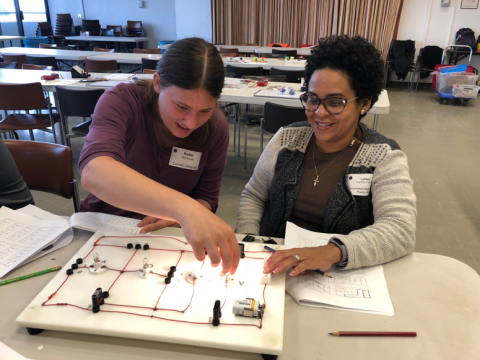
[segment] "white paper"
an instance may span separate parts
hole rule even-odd
[[[21,266],[38,258],[57,250],[70,244],[73,239],[74,235],[73,229],[70,228],[54,240],[54,243],[39,251],[31,256],[20,264],[18,265]],[[62,219],[62,217],[53,214],[49,212],[43,210],[33,205],[28,205],[15,211],[32,216],[38,219],[50,219],[48,220]]]
[[[294,299],[300,305],[323,307],[334,309],[354,311],[393,316],[394,311],[386,283],[382,265],[353,270],[341,271],[333,267],[326,271],[332,278],[325,277],[319,274],[308,272],[304,275],[299,275],[295,277],[287,276],[286,290]],[[313,247],[326,245],[329,239],[337,234],[317,233],[303,229],[289,222],[286,229],[285,244],[287,248]]]
[[[54,79],[56,80],[51,80],[45,81],[45,85],[57,85],[64,86],[76,83],[80,81],[81,80],[72,80]]]
[[[28,358],[26,358],[15,351],[6,345],[4,343],[0,342],[0,360],[32,360]]]
[[[94,232],[98,231],[113,232],[136,234],[140,232],[141,228],[136,225],[141,221],[134,219],[119,216],[100,213],[88,212],[76,213],[71,216],[70,221],[70,225],[73,227],[82,229]]]
[[[68,221],[64,219],[46,220],[34,218],[32,216],[20,213],[3,206],[0,209],[0,278],[37,252],[42,249],[53,243],[55,239],[70,228]]]
[[[105,77],[107,80],[111,80],[120,81],[128,80],[134,76],[134,74],[129,74],[115,73],[117,74],[112,74]]]
[[[253,95],[256,97],[264,97],[285,98],[299,100],[299,98],[300,92],[296,91],[292,96],[288,92],[288,88],[286,92],[282,94],[279,90],[261,89],[263,90],[260,90]]]

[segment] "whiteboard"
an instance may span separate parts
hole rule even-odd
[[[191,247],[183,237],[150,236],[146,235],[120,236],[97,231],[16,319],[17,325],[33,328],[141,339],[256,353],[278,355],[282,352],[285,296],[285,274],[273,275],[271,285],[261,285],[264,261],[269,255],[260,243],[245,243],[245,258],[241,260],[237,273],[227,280],[219,276],[220,268],[211,268],[208,257],[202,262],[195,260]],[[234,300],[252,298],[267,305],[262,319],[236,316],[232,312]],[[91,312],[93,292],[100,287],[104,291],[110,289],[108,297],[97,313]],[[211,325],[214,303],[219,299],[223,306],[219,326]],[[106,268],[102,274],[95,274],[90,270],[95,252]],[[152,273],[145,278],[140,275],[138,270],[142,268],[144,257],[152,266]],[[85,258],[84,263],[69,276],[65,273],[78,258]],[[170,284],[165,285],[165,277],[172,265],[178,267]],[[188,276],[193,270],[198,278],[194,286],[189,280]],[[143,245],[141,250],[127,249],[127,243]],[[151,249],[142,250],[146,242]],[[284,246],[271,246],[278,249]]]

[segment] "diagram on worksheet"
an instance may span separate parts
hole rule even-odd
[[[327,277],[311,271],[307,271],[294,277],[287,277],[286,291],[300,304],[325,307],[336,309],[340,308],[355,311],[373,312],[378,314],[393,315],[394,309],[388,293],[382,265],[343,271],[341,267],[333,266],[326,270]],[[316,248],[326,246],[332,238],[341,238],[341,235],[314,232],[303,229],[289,222],[286,229],[285,244],[289,249],[304,248]]]

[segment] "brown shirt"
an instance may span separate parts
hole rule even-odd
[[[306,150],[303,166],[303,173],[299,189],[293,211],[289,221],[307,230],[318,232],[324,232],[324,213],[331,193],[339,181],[345,174],[348,166],[353,159],[359,147],[363,136],[358,128],[354,136],[360,141],[356,141],[352,146],[348,146],[343,150],[332,153],[324,153],[319,151],[315,144],[315,135],[313,134]],[[316,173],[313,158],[313,153],[315,147],[315,155]],[[314,181],[319,174],[318,183],[314,187]]]

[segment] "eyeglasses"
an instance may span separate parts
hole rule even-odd
[[[339,115],[343,111],[346,106],[348,102],[352,101],[358,98],[358,97],[348,100],[344,99],[340,97],[329,97],[324,99],[320,99],[307,93],[300,94],[300,100],[302,104],[306,111],[316,112],[319,107],[321,103],[327,112],[333,115]]]

